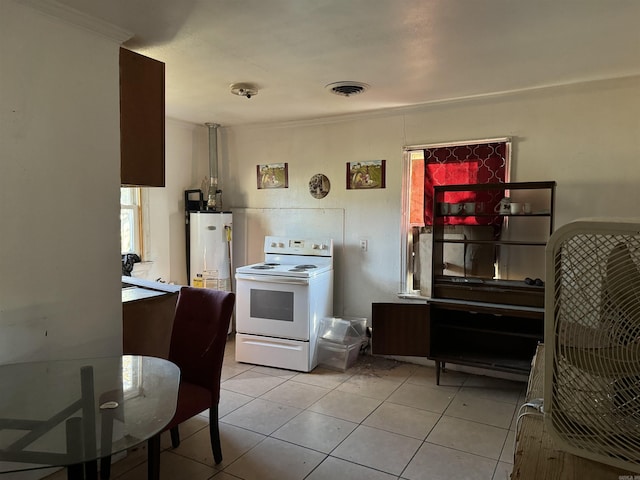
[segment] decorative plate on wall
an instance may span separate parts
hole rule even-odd
[[[312,196],[317,199],[323,198],[329,193],[330,189],[330,182],[328,178],[323,174],[316,174],[311,177],[309,184],[309,191]]]

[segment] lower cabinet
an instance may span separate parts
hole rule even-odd
[[[424,304],[376,303],[372,304],[372,353],[383,355],[418,356],[435,360],[437,371],[436,381],[439,385],[440,374],[447,363],[458,364],[525,375],[530,371],[531,363],[538,343],[543,341],[544,331],[544,308],[524,307],[461,301],[432,300]]]
[[[155,295],[138,295],[128,299],[123,299],[123,354],[133,354],[168,358],[169,348],[176,304],[179,292],[159,292],[147,291]]]

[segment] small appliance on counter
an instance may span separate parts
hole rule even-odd
[[[122,254],[122,275],[130,277],[134,267],[134,264],[141,262],[141,258],[137,254],[133,253]]]

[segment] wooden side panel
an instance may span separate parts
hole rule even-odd
[[[120,52],[120,111],[121,133],[121,184],[135,186],[165,186],[165,64],[121,47]]]
[[[429,306],[425,304],[393,303],[372,303],[372,353],[382,355],[418,356],[425,357],[429,355],[430,349]]]
[[[168,359],[169,348],[175,308],[178,296],[178,291],[155,297],[123,303],[123,353],[153,356]]]

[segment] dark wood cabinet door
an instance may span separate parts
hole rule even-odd
[[[372,303],[372,353],[382,355],[418,356],[423,357],[429,356],[430,346],[429,306],[426,304],[396,303]]]
[[[121,47],[120,52],[120,113],[121,147],[121,184],[133,186],[165,186],[165,63],[144,56]]]

